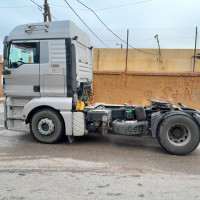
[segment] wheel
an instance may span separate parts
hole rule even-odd
[[[167,151],[172,154],[179,155],[184,155],[189,153],[193,151],[198,146],[200,139],[199,125],[192,119],[192,117],[184,113],[179,112],[175,112],[171,114],[170,114],[163,119],[160,124],[158,128],[157,138],[161,146]]]
[[[35,139],[36,139],[40,142],[45,143],[50,143],[48,144],[60,142],[59,141],[63,135],[64,129],[63,120],[60,115],[56,112],[50,109],[44,109],[40,110],[33,115],[30,124],[30,129],[31,133]]]

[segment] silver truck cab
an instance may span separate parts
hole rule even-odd
[[[27,24],[18,26],[12,30],[4,47],[4,67],[3,72],[4,78],[5,112],[5,127],[10,130],[15,130],[24,131],[28,128],[26,124],[30,124],[31,120],[36,120],[37,128],[43,136],[49,136],[50,139],[57,126],[62,126],[60,131],[65,131],[65,135],[72,135],[73,128],[73,135],[83,135],[85,130],[84,117],[82,112],[72,114],[73,103],[82,100],[84,88],[91,88],[93,76],[92,55],[92,49],[88,35],[80,29],[71,21],[57,21],[55,22],[49,22],[33,24]],[[80,128],[74,125],[73,121],[78,120]],[[33,122],[30,128],[33,133]],[[52,143],[59,139],[53,138]],[[55,123],[59,118],[60,124]],[[42,118],[40,114],[41,111],[44,115]],[[50,115],[54,115],[52,120]],[[35,119],[35,114],[37,119]]]

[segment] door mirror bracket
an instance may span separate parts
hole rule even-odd
[[[7,59],[4,59],[3,62],[3,68],[7,67],[8,63]]]
[[[11,73],[11,71],[9,70],[3,70],[2,74],[5,75],[10,75]]]

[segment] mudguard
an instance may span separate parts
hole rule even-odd
[[[192,115],[195,120],[198,124],[200,127],[200,114],[195,113]]]
[[[169,115],[179,114],[184,115],[188,115],[188,114],[182,111],[171,111],[169,112],[163,113],[159,112],[153,113],[151,117],[151,127],[152,137],[156,137],[157,131],[158,126],[160,122],[163,118],[168,116]],[[191,116],[198,125],[200,126],[200,114],[196,113],[193,113]]]
[[[159,111],[160,112],[156,112],[151,115],[151,127],[152,137],[156,137],[157,128],[159,124],[159,123],[161,120],[166,114],[167,113],[162,113]]]

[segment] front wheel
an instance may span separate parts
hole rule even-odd
[[[198,145],[200,140],[200,136],[199,127],[192,117],[184,113],[172,113],[165,117],[164,118],[161,122],[158,128],[157,138],[161,146],[167,151],[172,154],[179,155],[184,155],[189,153],[196,149]]]
[[[63,121],[59,113],[50,109],[43,109],[41,110],[40,110],[33,115],[30,124],[30,129],[31,133],[35,139],[36,139],[40,142],[44,143],[48,143],[50,144],[59,142],[59,141],[63,135],[64,130]]]

